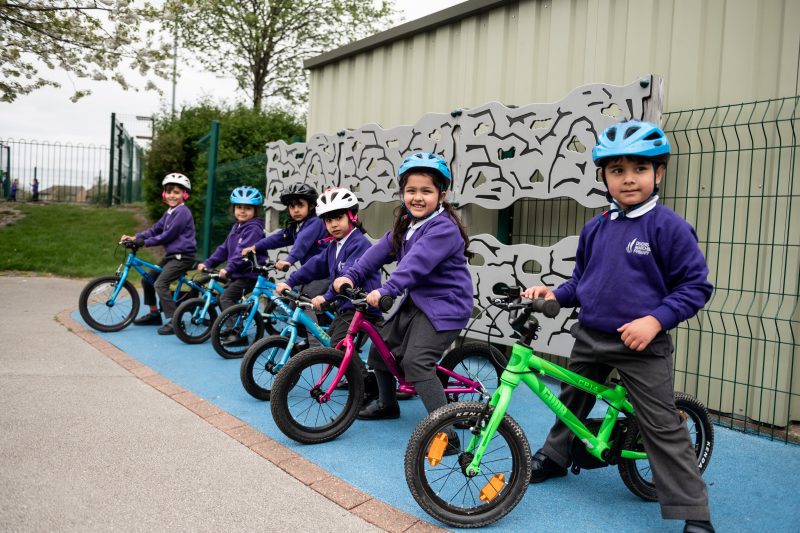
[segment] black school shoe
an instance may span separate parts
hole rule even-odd
[[[567,473],[567,468],[562,467],[545,455],[540,448],[532,457],[532,469],[530,483],[539,483],[554,477],[564,477]]]
[[[715,531],[710,521],[703,521],[687,520],[684,529],[684,533],[714,533]]]
[[[171,323],[167,323],[158,329],[157,332],[160,335],[172,335],[174,334],[174,330]]]
[[[162,322],[161,313],[150,313],[138,318],[133,321],[133,324],[141,326],[148,325],[152,325],[161,326]]]
[[[365,420],[396,419],[400,417],[400,411],[399,407],[396,403],[390,406],[385,406],[377,400],[359,411],[356,419]]]

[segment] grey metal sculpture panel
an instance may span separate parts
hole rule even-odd
[[[454,153],[454,118],[448,114],[426,114],[414,125],[386,129],[374,124],[366,125],[358,129],[346,132],[342,148],[341,167],[341,180],[338,185],[349,188],[354,191],[362,202],[362,207],[374,202],[387,202],[397,199],[398,188],[397,179],[397,170],[405,157],[413,153],[422,152],[433,152],[443,156],[451,164]]]
[[[543,199],[569,196],[588,208],[606,205],[605,186],[597,178],[591,154],[599,132],[622,119],[642,118],[644,109],[644,102],[650,95],[650,89],[637,82],[626,86],[594,85],[577,88],[561,101],[549,104],[533,104],[514,108],[495,102],[464,111],[458,122],[460,129],[457,139],[455,197],[461,206],[475,202],[486,208],[502,209],[523,198]]]
[[[492,341],[510,344],[515,335],[509,324],[507,312],[501,312],[495,307],[487,307],[490,298],[494,298],[493,287],[500,282],[525,288],[536,285],[545,285],[554,289],[571,276],[574,265],[578,236],[570,236],[549,247],[540,247],[526,244],[504,245],[491,235],[483,234],[471,237],[470,250],[482,258],[481,266],[470,265],[476,308],[487,308],[486,312],[478,319],[470,323],[469,331],[464,331],[467,336],[478,339],[487,339],[487,333],[491,333]],[[574,309],[563,309],[556,318],[537,317],[542,329],[533,345],[536,350],[547,353],[568,356],[574,341],[568,331],[578,316]],[[494,316],[498,319],[492,326]]]
[[[267,158],[267,188],[265,198],[265,207],[283,211],[285,207],[279,201],[280,194],[289,183],[296,182],[305,182],[311,184],[318,192],[338,183],[340,174],[338,162],[341,139],[336,136],[318,134],[312,136],[307,143],[296,143],[288,145],[283,141],[269,143],[266,150]]]

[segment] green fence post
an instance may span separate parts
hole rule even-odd
[[[208,153],[208,172],[206,194],[206,202],[203,229],[203,242],[202,249],[203,257],[208,257],[210,249],[210,245],[212,229],[215,188],[215,184],[217,164],[219,129],[219,121],[214,120],[211,125],[210,138]]]
[[[108,182],[107,205],[110,206],[113,204],[113,187],[114,165],[114,147],[115,141],[116,119],[116,114],[112,112],[111,119],[111,134],[109,154],[109,167]]]
[[[128,204],[132,203],[133,199],[133,176],[134,154],[134,143],[133,139],[129,139],[127,145],[128,143],[128,159],[129,163],[128,167],[127,178],[126,197],[125,199]]]

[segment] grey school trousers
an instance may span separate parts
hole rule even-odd
[[[173,298],[173,294],[170,288],[170,284],[191,269],[195,260],[194,256],[180,255],[179,256],[173,255],[166,256],[160,263],[162,269],[161,273],[153,271],[149,272],[155,277],[154,285],[151,285],[143,280],[144,304],[152,306],[156,304],[156,300],[155,295],[158,294],[161,309],[167,319],[171,318],[177,306]]]
[[[699,472],[689,435],[674,404],[672,341],[667,333],[659,333],[643,352],[637,352],[624,346],[619,335],[602,332],[578,325],[573,330],[576,340],[571,354],[568,369],[600,383],[604,384],[613,368],[617,369],[635,411],[652,471],[663,519],[710,520],[706,486]],[[561,466],[569,466],[572,432],[558,419],[550,431],[543,447],[543,453]],[[595,397],[571,386],[564,385],[559,399],[582,420],[587,416],[595,403]]]

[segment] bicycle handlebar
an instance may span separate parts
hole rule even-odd
[[[368,293],[361,289],[355,289],[350,285],[346,283],[340,286],[339,292],[351,300],[366,299]],[[383,312],[387,312],[394,304],[394,298],[384,294],[379,301],[379,309]]]

